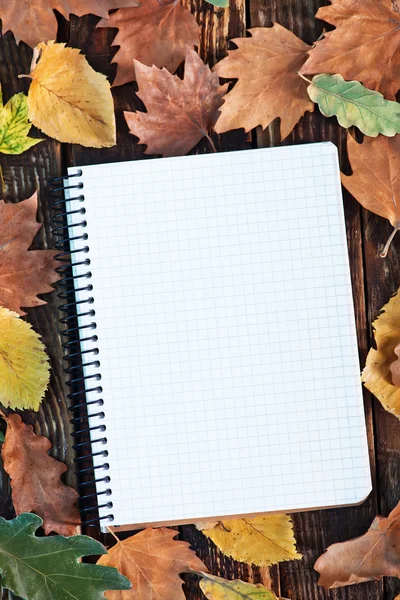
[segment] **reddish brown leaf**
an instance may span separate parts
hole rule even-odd
[[[148,67],[136,61],[135,66],[139,88],[138,95],[145,105],[148,112],[125,112],[125,117],[131,133],[139,138],[139,142],[147,145],[146,154],[161,154],[165,156],[183,155],[190,151],[203,137],[207,137],[219,114],[219,108],[228,86],[220,86],[218,75],[211,72],[208,66],[204,64],[195,51],[187,47],[184,80],[172,75],[165,69],[160,70],[156,67]]]
[[[128,591],[110,591],[105,593],[107,600],[148,600],[152,599],[173,600],[186,600],[182,589],[183,581],[179,575],[190,570],[203,571],[208,569],[190,548],[188,542],[173,540],[179,532],[164,528],[158,529],[147,529],[122,541],[120,541],[103,556],[99,560],[97,564],[115,567],[132,582],[132,589]]]
[[[320,574],[319,584],[326,588],[334,588],[375,579],[379,579],[383,576],[399,577],[400,573],[400,503],[390,514],[388,518],[376,517],[367,533],[362,536],[352,540],[331,545],[324,554],[319,557],[314,567]]]
[[[134,59],[148,66],[164,67],[171,72],[175,71],[185,58],[186,45],[193,47],[199,43],[199,37],[200,29],[193,15],[176,0],[142,0],[139,4],[138,0],[134,0],[130,4],[134,7],[119,10],[100,22],[97,26],[118,28],[119,31],[112,44],[121,46],[113,61],[118,64],[117,76],[113,84],[114,86],[121,85],[135,79]]]
[[[28,251],[37,232],[41,228],[41,224],[36,221],[37,203],[37,194],[35,193],[30,199],[14,204],[0,201],[0,305],[23,315],[26,313],[20,307],[32,307],[45,304],[44,300],[38,298],[37,295],[53,291],[51,284],[60,279],[54,268],[58,266],[54,258],[56,252],[49,250],[34,250]]]
[[[381,92],[388,99],[394,99],[400,87],[400,11],[394,0],[331,0],[331,5],[319,9],[315,16],[337,26],[335,30],[325,34],[323,39],[316,43],[301,71],[304,74],[330,73],[334,74],[339,73],[347,80],[356,80],[364,84],[367,88]]]
[[[70,14],[81,16],[87,14],[94,14],[101,17],[107,17],[109,10],[133,5],[131,0],[22,0],[0,0],[0,15],[3,25],[3,33],[11,29],[18,44],[21,40],[33,47],[43,41],[56,39],[57,33],[57,24],[54,9],[61,13],[67,20]]]
[[[260,125],[265,128],[274,120],[279,117],[281,121],[281,138],[285,139],[306,111],[314,111],[314,104],[308,96],[306,83],[296,74],[306,59],[306,54],[310,47],[288,30],[275,22],[274,27],[249,29],[253,37],[233,39],[238,49],[230,51],[227,57],[217,64],[214,69],[220,77],[238,79],[232,90],[227,94],[215,127],[216,133],[222,133],[233,129],[244,128],[246,132]]]
[[[79,512],[75,505],[79,494],[72,488],[64,484],[60,479],[61,475],[67,471],[66,465],[49,456],[48,452],[52,447],[51,443],[46,437],[36,435],[31,425],[24,424],[18,414],[11,414],[6,417],[7,429],[2,451],[4,467],[11,479],[12,495],[13,504],[17,515],[27,512],[33,512],[42,517],[44,530],[47,535],[53,531],[59,534],[67,536],[76,534],[79,521]]]

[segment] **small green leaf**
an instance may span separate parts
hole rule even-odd
[[[400,132],[400,103],[386,100],[379,92],[369,90],[357,81],[345,81],[341,75],[320,74],[313,78],[308,89],[308,93],[311,99],[318,104],[322,114],[328,117],[336,116],[340,125],[346,128],[356,125],[366,136],[377,137],[380,133],[390,137]]]
[[[199,585],[204,594],[208,600],[278,600],[273,591],[260,584],[252,584],[238,580],[228,580],[199,571],[198,575],[202,578]]]
[[[25,513],[10,521],[0,518],[0,570],[2,577],[2,586],[24,600],[104,600],[104,592],[108,590],[126,590],[131,588],[129,580],[123,576],[114,568],[78,562],[80,558],[91,555],[106,554],[106,549],[100,543],[89,537],[80,535],[68,537],[58,535],[50,537],[36,537],[35,532],[42,524],[42,519],[35,514]]]
[[[5,437],[4,433],[0,431],[0,443],[4,443],[5,439]]]
[[[209,3],[215,6],[220,7],[227,8],[229,5],[229,0],[207,0]]]
[[[22,93],[15,94],[3,107],[1,88],[0,90],[0,152],[6,154],[20,154],[43,140],[27,137],[32,125],[28,120],[28,112],[27,97]]]

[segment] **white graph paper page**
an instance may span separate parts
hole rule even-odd
[[[327,143],[82,167],[82,176],[69,179],[71,185],[83,182],[84,202],[69,201],[69,210],[85,207],[88,240],[72,242],[75,248],[88,244],[95,317],[81,317],[80,324],[97,323],[100,369],[86,368],[86,376],[101,370],[106,434],[93,433],[95,438],[107,435],[110,484],[99,483],[99,491],[111,487],[113,508],[102,508],[102,515],[114,513],[114,525],[149,523],[340,505],[360,502],[368,495],[371,486],[351,286],[336,146]],[[88,272],[83,264],[75,269],[76,275]],[[82,234],[82,229],[73,226],[71,236]],[[77,300],[87,298],[88,292],[77,292]],[[100,456],[95,459],[97,466],[106,460]],[[70,222],[83,219],[74,214]]]

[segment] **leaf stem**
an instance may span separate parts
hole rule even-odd
[[[303,79],[304,81],[308,82],[308,83],[313,85],[313,84],[312,80],[309,79],[304,76],[299,72],[297,72],[297,75]]]
[[[399,222],[393,230],[389,238],[386,243],[384,248],[380,255],[381,258],[385,258],[387,255],[391,244],[396,234],[400,229],[400,224]]]
[[[23,78],[27,78],[32,79],[32,76],[29,74],[19,74],[18,77],[19,79]]]
[[[212,152],[217,153],[217,150],[215,145],[212,139],[208,133],[206,133],[205,137],[209,143],[209,144],[211,148]]]
[[[108,533],[110,533],[115,539],[119,544],[120,542],[120,540],[110,527],[107,526]]]

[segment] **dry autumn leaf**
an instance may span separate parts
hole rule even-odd
[[[78,49],[70,48],[63,43],[50,42],[38,44],[29,77],[33,78],[28,94],[29,119],[43,132],[61,142],[78,144],[91,147],[112,147],[116,142],[114,107],[109,82],[104,75],[93,70]]]
[[[302,555],[296,551],[292,522],[289,516],[284,514],[274,514],[266,516],[219,521],[213,529],[202,529],[202,523],[196,525],[206,536],[210,538],[223,553],[241,562],[253,563],[259,566],[267,566],[288,560],[301,559]]]
[[[57,263],[54,259],[56,252],[49,250],[28,250],[31,245],[36,234],[42,225],[36,221],[37,203],[37,192],[30,199],[14,204],[0,201],[0,305],[23,315],[26,313],[20,307],[33,307],[45,304],[44,300],[38,298],[37,295],[53,291],[51,284],[57,281],[59,277],[55,270]]]
[[[164,156],[177,156],[186,154],[205,136],[213,147],[213,143],[208,133],[218,117],[219,111],[227,86],[220,86],[218,75],[211,72],[194,50],[187,47],[184,80],[172,75],[165,69],[160,70],[156,67],[148,67],[135,61],[135,66],[139,88],[138,95],[145,105],[148,112],[124,112],[131,133],[139,138],[139,143],[147,145],[146,154],[160,154]]]
[[[400,135],[390,138],[380,136],[375,139],[365,138],[362,144],[358,144],[349,133],[347,143],[348,154],[353,173],[350,177],[342,174],[342,183],[357,200],[367,209],[389,220],[394,229],[381,255],[383,258],[387,254],[391,241],[400,227],[400,213],[399,209],[400,199]]]
[[[57,34],[57,22],[54,10],[56,10],[68,19],[70,14],[81,16],[88,14],[94,14],[101,17],[107,17],[109,10],[132,5],[132,0],[23,0],[0,0],[0,13],[3,25],[3,33],[9,30],[13,31],[17,43],[21,40],[33,47],[44,40],[55,39]]]
[[[396,354],[397,358],[390,366],[390,368],[392,380],[393,385],[399,387],[400,385],[400,343],[396,345],[394,349],[394,353]]]
[[[154,598],[165,600],[186,600],[182,588],[183,580],[178,576],[182,573],[192,570],[199,571],[207,571],[206,567],[190,548],[187,542],[174,540],[178,532],[165,528],[153,529],[150,528],[119,542],[108,551],[108,554],[101,557],[97,564],[115,567],[132,582],[132,590],[124,592],[112,591],[106,593],[106,599],[111,600],[148,600]]]
[[[233,129],[244,128],[246,132],[260,125],[265,129],[276,118],[281,118],[281,138],[285,139],[306,111],[314,111],[314,104],[307,95],[306,84],[297,73],[305,60],[310,47],[288,30],[276,23],[270,28],[250,28],[251,38],[239,38],[232,40],[238,47],[214,67],[214,71],[221,77],[239,79],[232,90],[227,94],[215,127],[216,133],[222,133]]]
[[[324,554],[319,557],[314,567],[320,574],[319,584],[326,588],[334,588],[375,579],[379,579],[383,576],[390,576],[399,577],[399,566],[400,556],[399,552],[400,532],[400,503],[386,518],[377,516],[366,534],[355,539],[331,545]]]
[[[0,403],[13,409],[31,409],[37,411],[49,383],[49,366],[45,348],[38,335],[32,328],[30,324],[20,319],[18,314],[0,306]]]
[[[400,418],[400,388],[393,385],[390,367],[392,363],[396,360],[395,350],[400,340],[400,289],[383,308],[377,319],[372,324],[374,329],[376,349],[371,348],[368,354],[365,367],[362,373],[362,380],[367,388],[376,396],[386,410]]]
[[[197,573],[201,576],[200,587],[208,600],[279,600],[274,592],[261,584],[252,584],[238,580],[228,580],[205,573]]]
[[[388,99],[394,100],[400,85],[400,14],[392,0],[331,0],[331,5],[319,8],[316,17],[336,26],[335,30],[325,34],[323,39],[317,42],[309,54],[309,58],[300,71],[304,74],[339,73],[347,80],[356,80],[362,83],[368,88],[379,91]]]
[[[200,29],[194,17],[189,10],[180,4],[179,0],[142,0],[142,2],[132,2],[132,7],[119,10],[100,22],[97,27],[107,27],[118,28],[118,33],[112,44],[121,46],[113,60],[118,66],[117,75],[113,85],[120,85],[136,79],[133,58],[148,66],[164,67],[169,71],[173,73],[185,58],[186,45],[193,47],[199,44]]]
[[[76,505],[79,495],[74,489],[64,484],[61,480],[61,475],[67,471],[66,465],[47,455],[53,444],[45,437],[35,434],[31,425],[26,425],[16,413],[4,417],[7,422],[5,441],[1,451],[5,470],[11,478],[12,500],[17,515],[27,512],[34,512],[43,519],[43,527],[46,534],[53,532],[66,536],[75,535],[80,521],[79,512]]]

